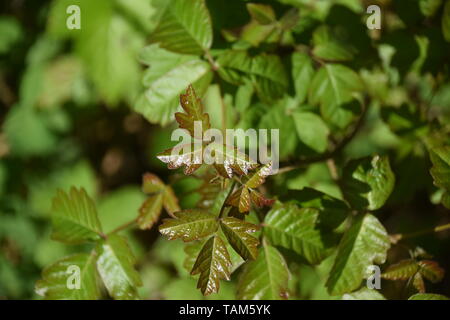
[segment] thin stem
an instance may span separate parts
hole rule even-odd
[[[327,160],[334,157],[336,155],[352,140],[362,126],[367,112],[367,98],[362,105],[362,110],[361,114],[350,133],[343,138],[333,149],[322,154],[315,156],[306,158],[302,158],[294,160],[281,162],[280,165],[280,171],[285,172],[310,164]]]
[[[134,225],[137,221],[137,219],[132,219],[134,220],[129,221],[118,227],[112,231],[108,233],[108,235],[116,233],[126,229]]]
[[[220,85],[218,83],[220,101],[221,107],[221,117],[222,115],[221,123],[222,129],[221,127],[222,133],[225,137],[226,130],[227,116],[226,108],[225,104],[223,100],[222,91]]]
[[[431,228],[430,228],[416,232],[411,233],[407,234],[395,234],[390,236],[391,242],[395,244],[396,243],[401,240],[413,238],[427,234],[441,232],[450,229],[450,223],[442,225]]]
[[[219,214],[219,218],[222,218],[225,211],[226,205],[226,203],[228,199],[231,195],[236,184],[236,181],[234,180],[232,180],[230,188],[228,193],[223,203]]]
[[[205,56],[211,66],[212,70],[215,71],[219,68],[218,67],[217,63],[216,63],[211,55],[210,51],[209,50],[205,50]]]

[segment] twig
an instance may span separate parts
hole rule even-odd
[[[234,180],[233,179],[228,193],[223,203],[219,214],[219,218],[222,218],[225,211],[226,205],[226,203],[228,199],[231,195],[236,184],[236,181]]]
[[[316,156],[285,161],[280,163],[280,172],[286,172],[306,165],[327,160],[334,157],[337,154],[351,141],[362,126],[367,112],[367,100],[362,105],[362,110],[361,114],[350,133],[343,138],[333,149],[322,154]],[[288,169],[284,167],[290,168]]]
[[[108,233],[108,235],[116,233],[126,229],[134,225],[137,221],[137,219],[134,219],[118,227],[112,231]]]
[[[391,243],[395,244],[399,241],[401,240],[413,238],[427,234],[441,232],[450,229],[450,223],[447,224],[438,226],[436,226],[436,227],[423,230],[420,231],[407,234],[398,234],[390,235],[390,239]]]

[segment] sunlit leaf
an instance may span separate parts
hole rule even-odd
[[[49,300],[95,300],[100,298],[100,292],[97,283],[96,258],[94,254],[77,254],[62,259],[44,269],[42,273],[42,279],[36,283],[36,292],[40,295]]]
[[[52,209],[52,217],[53,231],[52,238],[56,240],[68,243],[79,243],[90,240],[99,240],[102,230],[95,205],[93,201],[87,194],[85,190],[72,187],[68,194],[59,189],[56,196],[53,200]]]
[[[267,215],[264,221],[264,233],[273,245],[282,247],[293,251],[306,259],[309,263],[314,264],[318,263],[327,256],[327,243],[324,241],[322,233],[318,226],[319,220],[319,210],[311,208],[298,208],[295,204],[287,203],[285,204],[277,203]]]
[[[286,90],[288,84],[286,72],[278,56],[272,55],[259,55],[255,57],[251,57],[244,51],[236,51],[230,50],[224,52],[218,57],[217,62],[219,65],[218,73],[224,80],[233,84],[238,85],[244,84],[246,80],[251,80],[259,97],[266,101],[271,101],[280,97]]]
[[[160,23],[150,37],[152,42],[159,42],[161,47],[171,51],[187,54],[200,54],[205,50],[210,48],[213,36],[212,31],[211,20],[206,6],[203,0],[192,0],[188,1],[180,0],[170,0],[166,7],[165,11],[160,20]]]
[[[247,3],[247,8],[252,18],[256,20],[259,23],[263,25],[269,24],[275,22],[276,19],[275,14],[271,6],[262,4],[252,3]]]
[[[253,261],[249,261],[245,264],[239,279],[237,290],[237,299],[244,300],[272,300],[287,299],[288,281],[290,276],[285,260],[275,247],[273,247],[266,243],[263,243],[263,245],[260,249],[257,259]]]
[[[416,261],[411,259],[406,259],[408,260],[403,260],[393,265],[389,266],[381,276],[386,279],[393,280],[405,280],[415,275],[419,268],[418,265]]]
[[[292,76],[294,83],[296,97],[300,104],[304,102],[307,96],[309,87],[314,74],[313,62],[311,58],[305,53],[296,52],[292,54]]]
[[[135,259],[125,239],[121,236],[114,234],[112,234],[105,240],[99,243],[96,249],[98,255],[97,264],[98,271],[110,295],[114,298],[120,300],[129,300],[138,298],[137,287],[142,285],[141,279],[139,273],[134,269]]]
[[[363,209],[376,210],[383,206],[393,190],[395,182],[395,176],[391,169],[388,156],[375,156],[372,158],[365,158],[351,161],[345,166],[342,179],[344,196],[352,206],[357,209]]]
[[[372,214],[365,214],[356,218],[349,230],[344,235],[339,245],[337,255],[326,284],[329,292],[333,295],[341,294],[352,291],[359,286],[366,272],[367,267],[373,264],[380,264],[385,262],[390,243],[387,233],[382,224]]]
[[[297,111],[293,113],[293,117],[297,131],[297,134],[300,140],[307,146],[319,153],[323,152],[327,149],[329,129],[322,119],[322,118],[311,112]]]
[[[386,299],[380,292],[375,289],[363,288],[359,290],[354,292],[345,294],[342,296],[342,300],[386,300]]]
[[[212,75],[209,64],[197,58],[179,57],[172,57],[173,53],[167,58],[162,58],[158,59],[159,54],[154,56],[150,55],[150,70],[160,63],[168,65],[161,70],[151,74],[147,73],[144,76],[145,91],[133,106],[135,110],[143,115],[146,119],[152,123],[157,123],[162,125],[166,125],[174,119],[174,113],[179,109],[180,103],[179,97],[187,87],[191,84],[195,87],[198,93],[203,93],[206,89],[211,81]]]
[[[325,120],[341,128],[345,127],[351,122],[352,118],[355,113],[353,105],[354,94],[363,90],[363,85],[358,75],[352,70],[345,66],[338,64],[324,64],[314,76],[309,89],[309,102],[313,105],[320,105],[321,113]]]
[[[321,26],[317,28],[313,35],[313,45],[314,43],[313,54],[317,57],[325,60],[332,61],[347,61],[353,58],[354,49],[351,45],[340,40],[338,36],[334,34],[332,30],[326,26]]]

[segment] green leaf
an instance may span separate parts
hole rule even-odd
[[[23,38],[24,34],[20,24],[16,19],[11,16],[2,16],[0,19],[0,54],[4,54],[8,52],[13,46]]]
[[[291,190],[284,196],[279,198],[284,201],[294,200],[301,208],[317,208],[320,212],[320,224],[325,228],[333,230],[339,227],[347,217],[350,210],[346,203],[331,196],[311,188],[306,187],[301,190]]]
[[[442,147],[437,147],[430,150],[430,156],[433,166],[430,171],[431,174],[434,180],[434,184],[439,187],[443,188],[445,192],[442,197],[442,204],[448,208],[450,208],[450,146],[440,146]]]
[[[270,300],[287,299],[288,281],[290,276],[287,265],[283,257],[276,248],[264,242],[257,259],[253,261],[247,261],[239,278],[237,289],[237,299],[242,300]]]
[[[158,221],[163,206],[171,217],[176,212],[180,210],[177,197],[175,195],[173,190],[170,186],[166,186],[156,175],[147,172],[143,177],[143,181],[142,188],[144,193],[149,194],[149,196],[140,207],[137,222],[141,229],[149,229]]]
[[[144,76],[144,84],[146,88],[145,92],[141,95],[134,106],[135,110],[143,115],[149,122],[165,125],[172,121],[174,116],[175,111],[179,109],[179,97],[187,87],[191,84],[197,89],[197,92],[203,93],[210,83],[212,76],[211,69],[209,64],[195,57],[189,56],[186,57],[168,52],[155,46],[151,46],[142,54],[146,56],[144,60],[151,66],[149,70]]]
[[[328,138],[329,130],[327,126],[320,117],[315,114],[311,112],[297,111],[292,114],[299,138],[303,143],[312,149],[320,153],[326,151],[328,143]]]
[[[158,220],[161,213],[163,202],[163,194],[157,194],[147,198],[142,205],[139,210],[139,215],[137,220],[138,226],[139,224],[140,229],[150,229]]]
[[[314,42],[313,54],[317,57],[325,60],[334,61],[347,61],[353,59],[353,48],[348,44],[341,41],[327,26],[321,26],[317,28],[313,35],[313,44]]]
[[[294,83],[296,97],[299,103],[303,103],[307,96],[308,90],[314,74],[313,62],[309,55],[305,53],[296,52],[292,54],[292,76]]]
[[[419,270],[419,271],[423,277],[434,283],[440,282],[443,279],[445,271],[441,268],[437,262],[428,260],[422,260],[418,262]]]
[[[160,225],[159,230],[163,235],[167,236],[169,240],[172,240],[180,238],[185,242],[196,240],[206,237],[216,232],[218,225],[218,221],[214,215],[204,210],[194,209],[180,211],[175,213],[176,219],[164,219],[162,224]]]
[[[441,5],[442,4],[442,0],[419,0],[419,6],[421,11],[425,16],[430,17],[434,15]]]
[[[165,11],[160,20],[159,24],[150,37],[152,42],[159,42],[161,47],[171,51],[187,54],[200,54],[211,47],[213,35],[212,30],[211,20],[207,9],[204,0],[192,0],[188,1],[182,0],[172,0],[167,5]]]
[[[82,59],[87,73],[101,96],[108,104],[117,105],[122,99],[133,100],[139,86],[140,68],[136,56],[144,44],[144,38],[125,17],[115,12],[114,3],[108,0],[91,1],[87,0],[81,0],[76,3],[80,6],[82,30],[69,30],[69,35],[74,37],[76,51]],[[69,1],[66,6],[58,7],[58,11],[53,14],[67,17],[66,10],[68,5],[73,3]],[[65,19],[61,19],[56,28],[67,29]]]
[[[408,300],[450,300],[450,298],[447,297],[443,295],[438,294],[426,293],[417,293],[408,298]]]
[[[232,217],[228,217],[220,220],[221,228],[229,242],[235,251],[240,254],[243,259],[256,259],[258,252],[257,247],[259,243],[258,239],[250,234],[260,229],[257,225],[238,219]]]
[[[305,258],[308,263],[314,264],[318,263],[327,256],[327,245],[323,238],[323,234],[318,227],[319,217],[319,210],[312,208],[298,208],[295,204],[289,203],[283,204],[278,202],[269,212],[265,218],[263,232],[273,245],[282,247],[293,251]]]
[[[421,273],[418,272],[413,276],[412,281],[412,286],[420,293],[424,293],[425,291],[425,285],[424,280],[421,274]]]
[[[191,275],[200,274],[197,285],[197,288],[201,289],[204,296],[218,292],[220,285],[220,280],[223,279],[230,280],[230,273],[231,263],[229,254],[223,241],[217,234],[208,240],[204,245],[201,250],[192,269]]]
[[[137,287],[142,285],[139,273],[134,269],[135,259],[124,237],[114,234],[108,236],[108,238],[97,245],[96,250],[98,255],[97,264],[98,271],[111,297],[118,300],[130,300],[138,298]]]
[[[345,294],[343,295],[342,299],[345,300],[386,300],[386,298],[380,293],[375,289],[363,288],[359,290],[351,293]]]
[[[385,262],[386,258],[386,253],[390,246],[390,242],[386,231],[377,218],[370,214],[358,216],[350,228],[344,235],[339,245],[337,255],[326,285],[330,294],[337,295],[353,291],[359,287],[368,267],[374,263],[380,264]]]
[[[415,275],[419,268],[417,263],[415,260],[411,259],[407,259],[399,262],[393,265],[389,266],[386,270],[381,276],[386,279],[393,280],[405,280],[410,278]]]
[[[194,55],[190,55],[180,54],[169,51],[162,48],[157,44],[152,44],[147,46],[142,49],[139,55],[139,60],[143,65],[150,67],[145,70],[142,81],[145,86],[150,86],[154,82],[165,75],[169,73],[176,67],[193,60],[198,60],[198,57]]]
[[[259,23],[259,24],[264,25],[270,24],[276,21],[276,17],[274,12],[271,6],[262,4],[251,3],[247,3],[247,9],[249,12],[251,17]]]
[[[352,70],[345,66],[338,64],[326,64],[320,68],[318,72],[315,74],[309,89],[309,102],[313,105],[320,105],[320,110],[325,120],[341,128],[346,127],[351,121],[354,114],[352,100],[354,100],[354,94],[363,90],[363,85],[359,76]]]
[[[217,62],[219,66],[218,73],[224,80],[235,85],[244,85],[246,80],[250,80],[253,84],[257,94],[262,100],[271,101],[281,97],[286,90],[288,85],[288,81],[286,73],[279,57],[275,55],[270,55],[262,54],[251,58],[245,51],[228,50],[219,55]]]
[[[450,42],[450,1],[448,0],[447,0],[445,4],[442,16],[442,32],[446,41]]]
[[[42,275],[42,280],[37,281],[35,290],[38,294],[49,300],[95,300],[100,298],[100,292],[97,283],[97,272],[95,267],[96,259],[95,254],[77,254],[61,259],[43,270]],[[76,288],[78,276],[79,284]]]
[[[95,205],[93,201],[87,194],[84,188],[78,189],[72,187],[69,194],[59,189],[56,196],[53,200],[52,209],[53,213],[52,218],[53,229],[52,238],[59,241],[72,244],[81,243],[90,240],[99,240],[102,230]]]
[[[343,190],[344,196],[353,208],[360,209],[377,210],[383,206],[389,197],[394,187],[395,181],[395,177],[390,166],[388,157],[376,155],[372,158],[365,158],[351,161],[344,167],[342,179]]]
[[[164,191],[165,187],[164,183],[161,181],[159,177],[154,174],[150,173],[146,173],[143,175],[142,186],[142,191],[146,194],[151,195],[155,194],[160,193]]]
[[[186,113],[175,113],[175,117],[178,123],[179,123],[179,127],[188,130],[192,137],[195,137],[194,128],[194,122],[201,122],[202,126],[202,134],[211,127],[209,118],[209,114],[203,113],[203,108],[201,100],[198,98],[192,85],[189,85],[187,89],[185,94],[180,94],[180,99],[181,105],[185,112]]]

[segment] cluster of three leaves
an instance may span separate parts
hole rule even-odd
[[[90,254],[77,254],[61,259],[43,270],[41,279],[36,283],[36,292],[48,299],[99,299],[101,296],[98,284],[98,274],[111,297],[118,299],[138,299],[137,288],[142,284],[139,274],[134,268],[135,259],[124,237],[113,233],[108,235],[103,234],[101,225],[94,202],[87,194],[85,190],[72,187],[68,194],[59,189],[53,201],[52,214],[53,231],[52,238],[61,242],[71,244],[78,244],[93,241],[96,245]],[[74,281],[79,283],[79,290],[74,290],[70,284],[71,268],[80,272],[73,275],[79,278]]]
[[[233,217],[219,218],[205,210],[193,209],[191,210],[186,210],[175,213],[176,219],[165,219],[159,229],[161,233],[169,238],[169,240],[180,239],[187,242],[210,237],[203,246],[197,258],[191,271],[191,275],[200,274],[198,285],[204,295],[206,295],[217,292],[219,288],[219,283],[221,279],[225,279],[229,280],[231,272],[231,262],[229,253],[223,240],[219,232],[219,227],[228,241],[235,251],[244,259],[256,259],[258,252],[257,247],[259,243],[258,239],[250,234],[258,230],[258,226],[251,223],[240,220]]]
[[[436,261],[427,260],[405,259],[395,264],[390,266],[381,276],[386,279],[391,280],[405,280],[412,279],[411,283],[416,289],[420,293],[425,293],[425,284],[423,278],[425,278],[434,283],[436,283],[442,280],[444,275],[444,268],[443,270]]]

